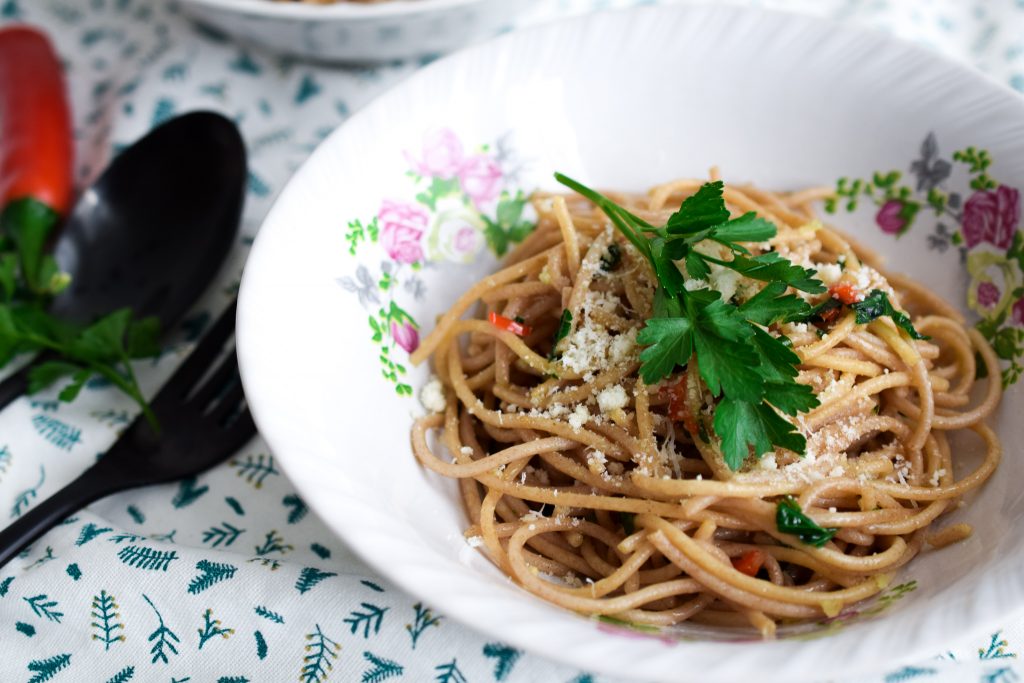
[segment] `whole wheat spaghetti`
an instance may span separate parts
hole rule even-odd
[[[752,210],[779,228],[770,242],[746,245],[754,255],[769,250],[816,271],[831,293],[882,290],[928,340],[914,340],[885,316],[861,325],[847,308],[812,323],[773,323],[766,331],[789,339],[800,361],[797,382],[811,387],[820,405],[789,420],[807,440],[803,456],[781,448],[748,458],[736,472],[725,464],[718,439],[710,432],[715,404],[693,361],[651,387],[641,380],[637,333],[650,316],[657,279],[640,252],[614,231],[606,215],[579,196],[537,194],[532,201],[539,218],[537,230],[510,254],[501,269],[470,288],[441,318],[413,356],[414,364],[432,359],[434,413],[416,421],[411,437],[415,455],[427,468],[458,480],[470,526],[466,531],[495,564],[530,592],[577,612],[654,625],[690,622],[754,628],[771,638],[778,622],[822,618],[879,592],[929,541],[938,548],[971,533],[963,523],[933,535],[930,526],[993,473],[1002,454],[998,438],[985,422],[1002,397],[997,359],[986,342],[953,308],[907,278],[884,275],[876,256],[816,219],[812,206],[826,191],[775,193],[752,187],[726,186],[724,198],[733,215]],[[617,203],[659,226],[703,181],[681,180],[654,187],[645,196],[611,195]],[[777,514],[784,499],[833,536],[818,548],[778,529]],[[955,480],[949,431],[968,431],[984,457],[974,470]],[[713,285],[725,300],[748,300],[764,283],[722,274]],[[978,357],[988,370],[983,390],[974,391]]]

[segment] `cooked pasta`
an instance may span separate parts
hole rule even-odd
[[[830,293],[802,296],[814,304],[843,289],[860,295],[881,289],[927,339],[914,339],[886,316],[861,325],[847,306],[812,322],[771,324],[765,328],[775,338],[787,337],[799,359],[797,382],[812,387],[818,406],[787,419],[807,441],[804,455],[781,448],[747,458],[736,471],[727,465],[712,425],[716,402],[692,361],[650,387],[642,381],[637,334],[651,314],[657,277],[642,255],[591,202],[576,195],[537,194],[538,228],[508,256],[501,269],[472,286],[439,320],[411,360],[433,362],[433,394],[443,393],[443,409],[416,420],[411,436],[414,454],[425,467],[457,480],[468,521],[467,538],[526,590],[573,611],[659,626],[690,622],[754,629],[771,638],[780,622],[826,618],[879,592],[929,542],[938,548],[970,535],[963,523],[935,534],[933,523],[991,475],[1001,458],[1000,442],[985,421],[1001,398],[998,358],[956,310],[911,279],[884,274],[877,256],[817,219],[812,206],[828,193],[817,189],[788,193],[728,185],[723,196],[732,215],[752,211],[777,226],[777,234],[766,243],[746,244],[752,254],[773,252],[815,271]],[[703,181],[682,179],[655,187],[645,195],[609,195],[637,216],[660,226]],[[816,546],[778,528],[781,500],[833,535]],[[747,300],[765,284],[728,272],[708,282],[726,300]],[[950,443],[950,432],[969,433],[980,457],[968,473]],[[988,377],[976,391],[979,358]]]

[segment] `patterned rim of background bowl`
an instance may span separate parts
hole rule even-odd
[[[296,19],[326,20],[345,19],[364,19],[396,16],[406,14],[422,14],[478,4],[486,0],[393,0],[386,2],[365,4],[341,1],[325,5],[300,2],[275,2],[271,0],[185,0],[188,2],[251,15],[262,15],[270,17],[284,17]]]
[[[505,641],[596,671],[648,680],[734,681],[757,667],[763,680],[797,681],[845,676],[929,655],[1022,609],[1024,581],[1017,569],[1024,551],[1008,532],[1024,515],[1024,498],[1006,489],[1018,465],[1009,457],[1002,474],[964,514],[979,525],[979,536],[960,548],[917,559],[898,584],[859,617],[901,602],[881,620],[831,621],[812,644],[794,638],[772,643],[694,642],[588,621],[527,596],[501,579],[458,539],[461,522],[450,499],[451,486],[416,469],[404,435],[416,400],[408,397],[427,375],[404,367],[400,356],[417,344],[420,326],[495,262],[483,257],[468,267],[445,266],[444,277],[428,262],[463,258],[430,246],[428,224],[442,222],[424,208],[434,184],[420,146],[424,131],[435,137],[448,125],[466,158],[490,157],[498,167],[506,127],[540,172],[518,186],[501,168],[501,186],[481,190],[479,173],[466,180],[454,169],[441,173],[438,193],[449,180],[477,211],[481,250],[492,224],[511,234],[494,213],[499,202],[515,203],[514,187],[554,188],[547,173],[557,168],[597,186],[639,189],[674,176],[699,173],[714,161],[766,186],[791,187],[901,167],[919,152],[930,163],[972,143],[996,152],[992,173],[1011,188],[1024,186],[1024,106],[1018,97],[962,66],[888,37],[788,14],[724,7],[661,7],[591,16],[502,37],[426,68],[357,114],[324,142],[286,187],[259,234],[243,278],[239,311],[239,356],[248,395],[262,433],[310,505],[369,563],[410,592],[443,612]],[[854,216],[840,223],[874,246],[886,246],[919,277],[934,272],[924,229],[907,230],[912,218],[886,206],[891,200],[929,205],[925,197],[887,195],[898,182],[874,185],[878,214]],[[355,300],[363,277],[352,278],[352,264],[376,266],[380,255],[435,289],[434,301],[412,303],[375,321]],[[615,101],[571,99],[571,89],[597,74],[620,89],[623,101],[636,102],[644,87],[664,86],[664,72],[679,80],[666,111],[615,106]],[[955,303],[962,303],[967,275],[959,270],[952,250],[942,264],[958,274],[928,283]],[[363,284],[386,292],[395,273],[389,266]],[[1024,437],[1020,424],[997,425],[1010,449]],[[748,124],[723,127],[734,111],[747,104]],[[707,76],[712,53],[729,86]],[[718,131],[718,135],[691,135],[673,122],[685,118],[692,129]],[[962,174],[937,180],[944,187],[975,180]],[[965,565],[985,554],[986,575]],[[445,527],[418,530],[409,526],[436,520]],[[304,408],[288,396],[295,390],[305,397]],[[683,161],[665,152],[686,149]],[[377,345],[365,349],[371,328]],[[395,479],[378,460],[398,469]],[[1020,402],[1019,386],[1007,401]],[[410,200],[396,210],[395,196]],[[835,133],[859,133],[855,141]],[[850,652],[871,654],[850,661]],[[424,512],[407,512],[410,501]],[[907,233],[893,243],[890,233]]]

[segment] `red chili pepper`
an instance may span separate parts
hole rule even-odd
[[[732,565],[738,571],[749,576],[754,577],[758,574],[764,563],[764,556],[761,550],[750,550],[740,556],[732,559]]]
[[[17,244],[21,255],[23,274],[30,288],[42,292],[49,284],[41,281],[39,259],[48,236],[69,208],[72,196],[72,171],[73,149],[70,114],[65,91],[61,65],[47,38],[37,30],[26,26],[12,26],[0,29],[0,229]]]
[[[831,297],[836,299],[846,305],[851,305],[862,300],[863,298],[860,292],[852,283],[842,282],[834,285],[828,290]]]
[[[489,313],[489,321],[499,329],[510,332],[518,336],[523,337],[531,333],[532,328],[516,320],[510,319],[493,311]]]
[[[688,376],[684,373],[678,382],[663,389],[668,395],[669,402],[668,409],[668,415],[671,420],[677,422],[683,422],[684,426],[690,434],[696,435],[699,430],[697,423],[687,401],[687,390]]]
[[[62,215],[69,209],[72,193],[72,161],[73,157],[70,114],[66,98],[61,65],[46,36],[27,25],[0,29],[0,207],[4,207],[14,200],[25,198],[35,199]]]

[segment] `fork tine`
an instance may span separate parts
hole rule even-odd
[[[210,413],[210,417],[218,423],[226,421],[232,414],[240,410],[242,401],[244,398],[244,391],[240,379],[228,387],[223,396],[220,397],[217,404]]]
[[[184,397],[206,371],[213,360],[223,349],[224,343],[234,330],[237,300],[233,300],[211,327],[198,345],[153,401],[154,409],[160,401],[176,401]]]
[[[238,378],[238,368],[236,350],[232,348],[212,375],[196,390],[190,401],[199,409],[204,409],[213,401],[217,399],[229,386],[232,377]]]

